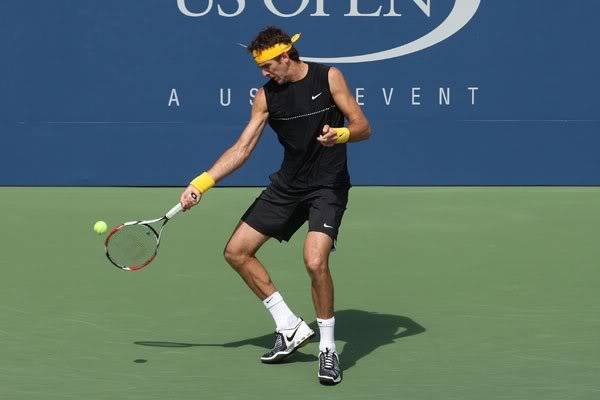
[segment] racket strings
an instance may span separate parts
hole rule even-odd
[[[107,244],[107,251],[113,262],[122,267],[142,266],[155,256],[157,248],[157,236],[154,230],[146,225],[136,224],[134,225],[126,225],[113,234]]]

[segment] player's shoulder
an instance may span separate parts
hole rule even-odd
[[[313,62],[307,62],[305,63],[309,65],[309,68],[311,68],[316,72],[328,75],[330,74],[332,70],[336,70],[340,72],[336,67],[330,65]]]
[[[336,83],[344,79],[342,72],[337,68],[330,65],[313,62],[306,62],[309,66],[313,72],[314,76],[323,81],[327,82],[331,85],[332,82]]]
[[[343,74],[342,71],[337,68],[332,66],[329,70],[328,73],[328,81],[330,85],[330,87],[336,87],[345,86],[345,79]]]
[[[267,98],[266,93],[263,86],[262,88],[259,88],[254,98],[253,103],[253,110],[258,111],[267,111]]]
[[[328,75],[331,80],[331,78],[338,79],[343,79],[343,74],[341,70],[333,66],[330,66],[328,70]]]

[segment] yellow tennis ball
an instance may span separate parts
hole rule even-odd
[[[97,221],[94,225],[93,230],[98,234],[102,234],[106,232],[107,230],[107,226],[106,222],[102,221]]]

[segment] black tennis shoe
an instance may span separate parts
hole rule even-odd
[[[334,385],[342,381],[342,371],[340,366],[339,355],[334,351],[329,350],[331,349],[326,349],[326,351],[320,351],[319,356],[319,364],[318,379],[321,384],[330,385]]]

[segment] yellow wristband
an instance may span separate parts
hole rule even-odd
[[[346,143],[349,141],[350,137],[350,132],[348,128],[346,127],[342,127],[340,128],[331,128],[336,132],[337,136],[336,143],[340,144],[341,143]]]
[[[215,185],[215,181],[214,180],[207,172],[203,172],[202,174],[193,179],[190,183],[193,186],[197,189],[202,193],[206,192],[207,191]]]

